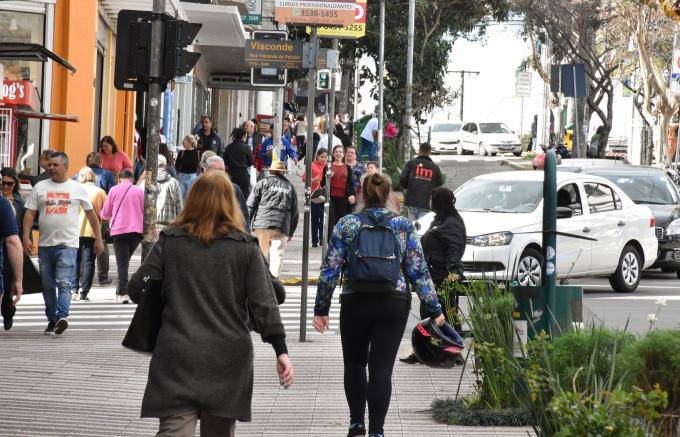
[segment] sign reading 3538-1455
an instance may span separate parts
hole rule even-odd
[[[296,25],[327,26],[346,26],[354,24],[355,14],[355,0],[276,0],[275,5],[275,20],[281,24]]]

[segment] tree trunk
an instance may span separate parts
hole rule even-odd
[[[581,158],[585,158],[588,145],[586,139],[586,133],[584,127],[587,125],[585,121],[588,114],[586,114],[587,108],[585,97],[575,98],[576,101],[574,106],[577,116],[574,121],[574,125],[576,129],[575,135],[578,135],[578,141],[579,147],[577,156]],[[577,143],[574,139],[574,145]]]

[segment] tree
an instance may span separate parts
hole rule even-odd
[[[530,0],[511,0],[512,9],[524,17],[526,34],[535,47],[538,33],[545,33],[553,45],[553,63],[583,63],[588,84],[586,99],[577,99],[576,109],[585,127],[589,125],[592,114],[596,114],[602,123],[605,144],[612,126],[614,90],[614,75],[619,65],[621,55],[610,42],[608,34],[615,18],[615,11],[611,8],[610,3],[597,0],[570,0],[552,1]],[[579,128],[579,156],[585,156],[586,145],[585,128]],[[549,75],[545,72],[534,53],[533,65],[545,81],[549,81]]]
[[[450,103],[455,95],[445,85],[446,73],[455,40],[463,36],[474,37],[483,35],[484,31],[482,20],[487,17],[502,21],[507,16],[508,5],[506,0],[416,0],[412,112],[416,122],[423,122],[423,114]],[[386,0],[385,76],[384,100],[387,117],[401,123],[405,110],[407,27],[408,16],[405,0]],[[372,98],[377,96],[379,49],[379,2],[371,0],[368,4],[366,37],[358,40],[344,42],[342,49],[345,57],[356,58],[366,55],[374,60],[375,69],[362,68],[361,78],[377,84],[372,91]],[[399,144],[403,135],[410,134],[402,128],[399,134]]]

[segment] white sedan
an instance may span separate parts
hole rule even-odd
[[[642,270],[651,266],[656,261],[658,244],[656,239],[654,216],[648,207],[636,204],[617,186],[604,178],[578,173],[557,172],[557,230],[564,233],[593,238],[597,241],[587,240],[558,235],[556,251],[556,273],[558,279],[578,277],[607,276],[613,289],[618,292],[633,292],[640,282]],[[456,190],[456,206],[464,220],[468,234],[466,249],[462,259],[466,279],[480,279],[517,280],[520,285],[527,286],[541,285],[544,274],[544,261],[542,250],[543,172],[506,172],[483,175],[471,179]],[[416,223],[421,234],[427,230],[433,217],[431,212]]]
[[[522,148],[521,139],[503,123],[497,122],[489,122],[483,123],[469,122],[464,125],[460,132],[460,143],[459,154],[463,154],[468,152],[486,156],[490,154],[493,156],[500,152],[511,152],[516,156],[520,156],[522,152]]]

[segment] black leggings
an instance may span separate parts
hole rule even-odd
[[[328,235],[328,239],[330,240],[331,235],[335,226],[340,219],[346,215],[350,214],[352,212],[352,208],[347,197],[337,197],[331,196],[329,203],[329,212]]]
[[[364,422],[365,408],[368,402],[369,418],[369,433],[382,433],[386,414],[389,406],[392,390],[391,377],[396,356],[402,339],[408,316],[408,301],[397,298],[385,298],[376,301],[346,302],[341,303],[340,326],[344,366],[344,388],[350,411],[351,423]],[[370,379],[367,378],[366,369],[367,365]]]

